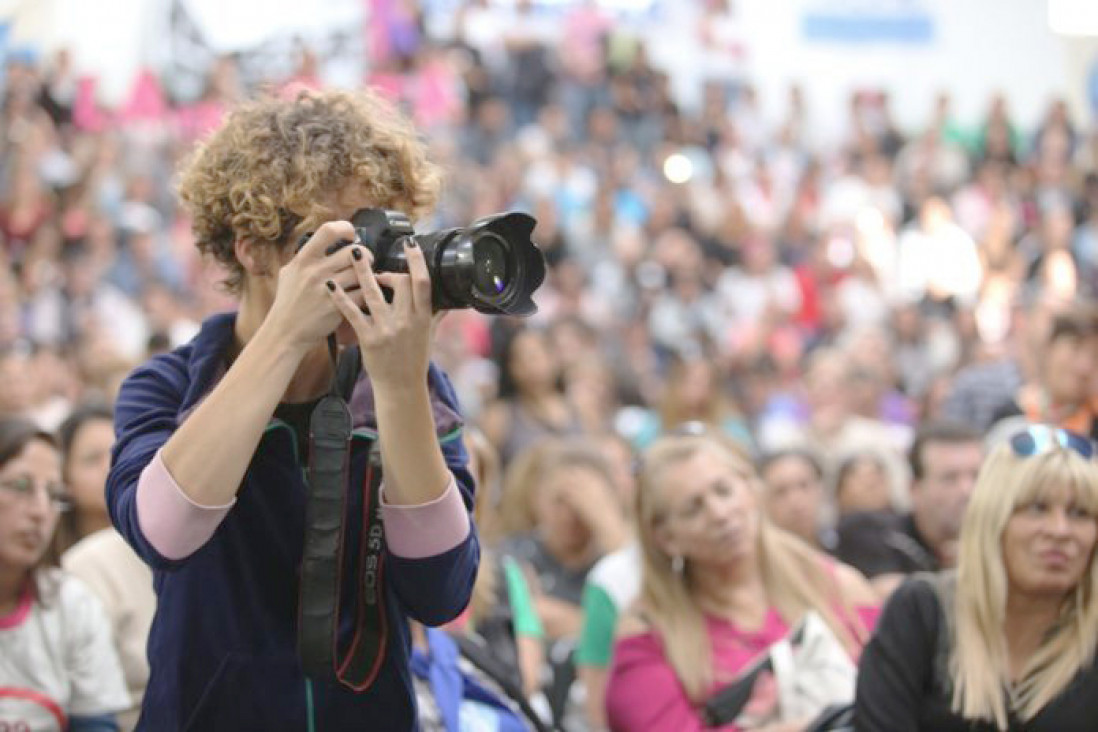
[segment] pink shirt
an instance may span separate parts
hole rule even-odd
[[[610,728],[618,732],[642,732],[670,730],[677,732],[692,732],[714,728],[703,727],[699,709],[687,696],[663,651],[662,642],[653,630],[645,633],[622,638],[616,644],[606,696],[606,704]],[[790,629],[775,609],[770,608],[759,630],[743,631],[730,621],[706,617],[706,627],[712,649],[715,681],[711,693],[728,684],[736,675],[770,646],[787,635]],[[872,629],[879,613],[878,607],[857,607],[856,612],[867,628]],[[739,730],[734,724],[719,729],[731,731]]]

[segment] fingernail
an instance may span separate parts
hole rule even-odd
[[[406,238],[404,243],[407,248],[414,248],[418,246],[418,244],[412,237]]]
[[[363,255],[361,248],[356,247],[352,249],[352,254],[353,258],[357,261],[362,261]]]
[[[336,284],[331,280],[327,280],[325,284],[329,291],[334,292],[336,289]]]

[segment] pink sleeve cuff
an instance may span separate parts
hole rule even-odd
[[[396,556],[409,559],[419,559],[439,555],[456,547],[466,539],[470,531],[471,523],[455,479],[451,474],[449,485],[440,497],[428,503],[416,505],[394,505],[386,503],[383,484],[381,491],[381,512],[385,530],[385,539],[390,552]]]
[[[151,462],[142,472],[137,486],[136,503],[138,523],[145,537],[157,552],[169,560],[183,559],[196,551],[207,542],[234,504],[236,499],[224,506],[204,506],[196,503],[185,494],[168,471],[158,451]]]

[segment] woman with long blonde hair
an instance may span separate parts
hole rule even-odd
[[[760,481],[751,463],[723,437],[709,432],[662,437],[645,453],[639,482],[637,516],[643,566],[642,593],[636,611],[621,624],[607,694],[607,714],[613,730],[702,730],[701,708],[705,701],[781,638],[811,610],[817,613],[855,659],[875,618],[876,599],[866,580],[853,569],[840,564],[767,521],[760,507]],[[766,729],[800,730],[809,719]]]
[[[1093,559],[1098,533],[1098,463],[1094,460],[1097,447],[1087,438],[1052,426],[1035,425],[1015,434],[991,453],[982,469],[964,519],[959,560],[955,573],[919,576],[902,585],[888,605],[861,662],[855,712],[858,730],[961,732],[1021,731],[1034,732],[1067,732],[1093,730],[1098,720],[1098,671],[1094,664],[1098,641],[1098,568]]]

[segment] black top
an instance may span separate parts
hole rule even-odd
[[[287,402],[282,402],[277,405],[273,417],[286,423],[294,431],[298,452],[298,457],[303,465],[307,464],[309,447],[310,423],[312,412],[321,399],[317,399],[306,402],[295,403]]]
[[[911,514],[897,515],[889,511],[852,513],[841,518],[836,528],[838,541],[834,555],[843,562],[851,565],[870,578],[889,573],[909,574],[921,571],[937,571],[941,569],[935,554],[919,532]]]
[[[950,711],[952,684],[947,671],[946,621],[935,588],[926,576],[909,578],[890,598],[878,622],[875,633],[863,652],[859,666],[855,707],[855,732],[995,732],[992,723],[968,721]],[[1011,717],[1008,732],[1092,732],[1098,728],[1098,668],[1093,665],[1078,675],[1065,691],[1027,723]]]
[[[536,576],[541,591],[551,597],[580,606],[587,575],[595,562],[579,568],[566,567],[549,550],[535,531],[505,539],[501,544],[501,553],[512,557],[530,567]]]

